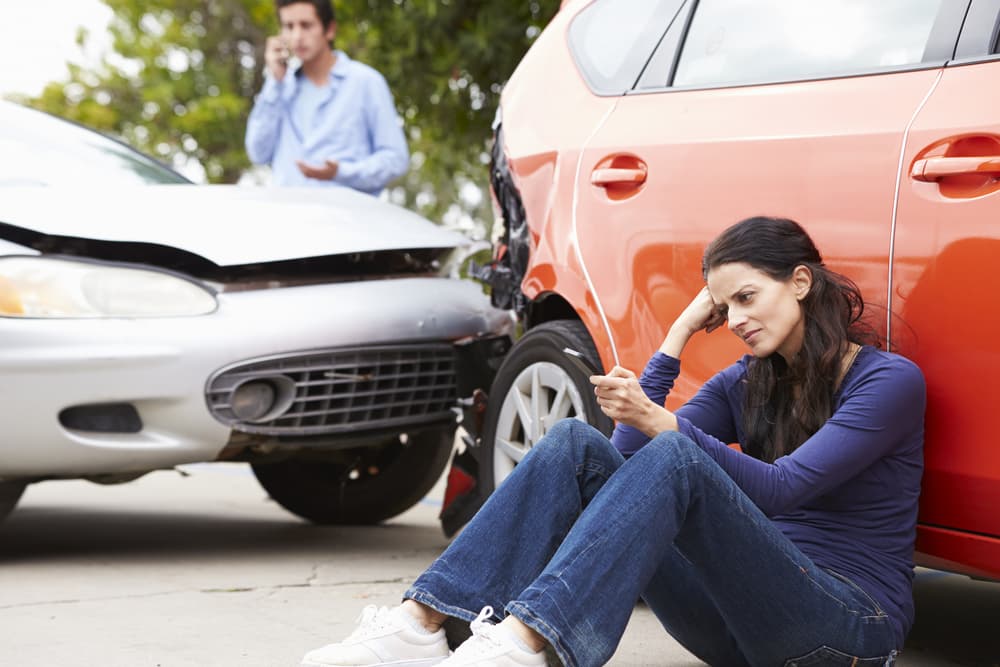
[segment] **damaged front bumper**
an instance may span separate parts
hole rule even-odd
[[[0,449],[0,477],[34,479],[143,471],[219,459],[236,429],[213,413],[210,380],[219,370],[280,353],[317,351],[405,344],[448,344],[485,337],[508,336],[513,328],[509,313],[490,308],[476,283],[441,278],[402,278],[219,294],[219,308],[211,314],[195,317],[134,319],[60,320],[0,318],[0,334],[6,340],[0,363],[5,382],[2,391],[7,427]],[[128,419],[80,423],[80,408],[130,406]]]

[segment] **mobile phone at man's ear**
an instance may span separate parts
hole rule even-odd
[[[580,352],[568,347],[564,347],[562,351],[570,362],[582,373],[587,376],[603,374],[594,367],[592,363]]]

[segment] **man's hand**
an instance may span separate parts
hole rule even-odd
[[[309,178],[320,180],[333,180],[336,176],[338,171],[339,163],[333,160],[326,160],[323,166],[316,167],[297,160],[296,163],[302,174]]]
[[[271,75],[276,81],[281,81],[286,74],[288,65],[289,51],[283,39],[279,36],[271,36],[267,38],[265,46],[265,64]]]
[[[590,381],[595,387],[595,394],[597,402],[604,413],[613,420],[634,427],[652,437],[661,432],[668,430],[676,430],[677,424],[675,416],[661,406],[655,404],[644,393],[635,374],[629,370],[616,366],[605,376],[591,376]]]

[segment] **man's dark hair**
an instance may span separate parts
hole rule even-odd
[[[328,28],[336,19],[335,12],[332,0],[275,0],[277,10],[293,4],[304,3],[312,5],[315,9],[324,29]]]

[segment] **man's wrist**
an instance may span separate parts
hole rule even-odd
[[[336,180],[340,170],[340,166],[338,161],[334,159],[326,159],[325,163],[331,171],[329,178],[330,181]]]
[[[350,162],[345,162],[337,160],[330,160],[337,164],[336,175],[332,178],[343,183],[350,183],[355,174],[353,166]]]
[[[280,101],[283,84],[283,80],[274,78],[268,71],[265,76],[264,84],[258,97],[258,99],[267,103],[276,103]]]

